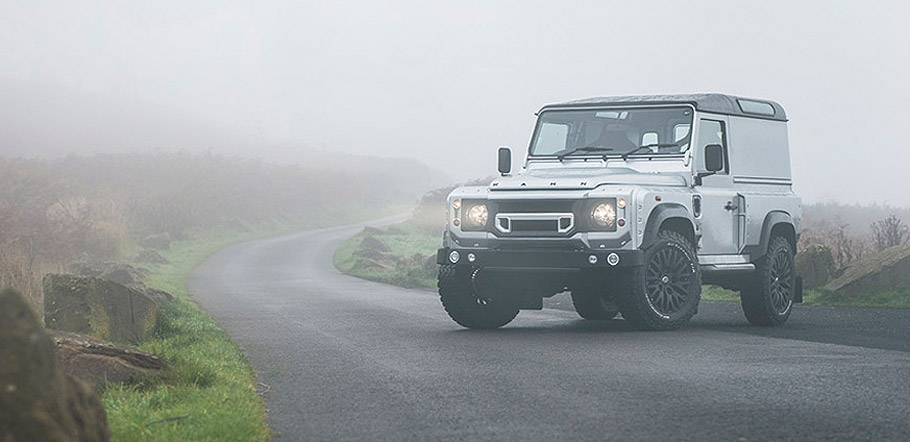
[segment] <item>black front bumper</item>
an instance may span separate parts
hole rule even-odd
[[[640,250],[611,250],[607,249],[595,250],[568,251],[560,250],[504,250],[461,248],[442,248],[437,250],[437,263],[441,265],[467,265],[490,268],[521,269],[588,269],[642,266],[644,253]],[[613,253],[620,259],[613,265],[609,262],[608,257]],[[457,251],[459,259],[454,263],[450,258],[451,251]],[[594,261],[590,256],[596,257]]]

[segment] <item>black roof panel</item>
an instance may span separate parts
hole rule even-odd
[[[621,105],[654,104],[692,104],[697,110],[728,115],[767,119],[782,121],[787,121],[786,113],[780,104],[770,100],[739,97],[715,93],[703,93],[699,94],[653,95],[597,97],[547,105],[540,110],[564,107],[602,106]],[[737,100],[746,100],[770,105],[773,109],[773,115],[761,113],[744,112]]]

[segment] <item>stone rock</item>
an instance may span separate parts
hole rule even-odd
[[[129,284],[142,281],[150,274],[150,270],[140,267],[135,267],[125,263],[113,261],[102,261],[100,262],[79,262],[71,263],[68,267],[69,271],[77,275],[98,277],[114,281],[123,284]]]
[[[803,277],[805,287],[811,288],[824,286],[833,279],[836,269],[832,253],[829,247],[822,245],[815,244],[803,248],[795,257],[795,265],[797,274]]]
[[[102,339],[118,342],[137,342],[145,338],[156,326],[158,311],[157,304],[139,291],[109,280],[84,276],[57,274],[50,274],[45,276],[43,283],[45,323],[48,328],[90,335]]]
[[[380,255],[385,254],[390,252],[390,248],[373,236],[365,236],[354,253],[363,256],[367,256],[379,254]]]
[[[867,292],[878,292],[910,287],[910,245],[890,247],[878,253],[859,260],[847,267],[840,276],[824,286],[825,290],[848,294],[857,294]]]
[[[169,234],[165,232],[157,234],[149,235],[143,238],[140,243],[143,247],[162,250],[168,250],[170,246],[171,239]]]
[[[133,258],[133,262],[143,264],[141,263],[150,264],[167,264],[170,262],[160,254],[157,250],[151,249],[145,249],[139,253]]]
[[[95,277],[112,281],[121,284],[138,291],[156,302],[172,302],[174,298],[171,294],[161,290],[152,288],[146,286],[143,281],[151,273],[148,269],[132,266],[128,264],[119,262],[106,261],[104,262],[78,262],[70,264],[68,267],[72,272],[78,275]],[[150,252],[158,254],[154,250]]]
[[[101,391],[109,384],[115,383],[141,386],[160,382],[167,379],[172,373],[171,367],[165,361],[154,355],[129,347],[70,332],[52,331],[50,334],[56,347],[58,361],[65,372],[88,383],[97,391]]]
[[[90,386],[61,371],[54,350],[54,345],[21,295],[9,289],[1,289],[0,294],[0,441],[84,441],[88,442],[109,441],[111,437],[102,403]]]
[[[138,291],[157,303],[166,303],[173,302],[174,298],[173,295],[165,291],[159,289],[148,287],[143,284],[141,284],[134,286],[129,286]]]
[[[106,265],[103,263],[99,263],[79,261],[78,262],[74,262],[67,265],[67,270],[71,273],[83,276],[90,276],[97,277],[106,270]]]

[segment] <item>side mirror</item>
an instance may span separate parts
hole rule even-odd
[[[705,147],[705,169],[710,172],[717,172],[724,169],[723,147],[718,144],[712,144]]]
[[[500,147],[498,150],[498,170],[500,174],[505,175],[509,174],[511,170],[512,160],[511,155],[511,151],[509,147]]]

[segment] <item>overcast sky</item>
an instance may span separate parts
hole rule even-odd
[[[493,174],[496,146],[508,145],[524,152],[537,108],[544,103],[601,95],[657,93],[719,92],[774,99],[782,103],[789,115],[793,166],[798,192],[808,201],[884,202],[910,206],[910,137],[903,133],[910,119],[910,35],[908,2],[687,1],[683,2],[425,1],[340,2],[268,1],[41,2],[0,0],[0,155],[36,155],[152,149],[202,149],[295,162],[299,150],[320,149],[416,158],[459,179]]]

